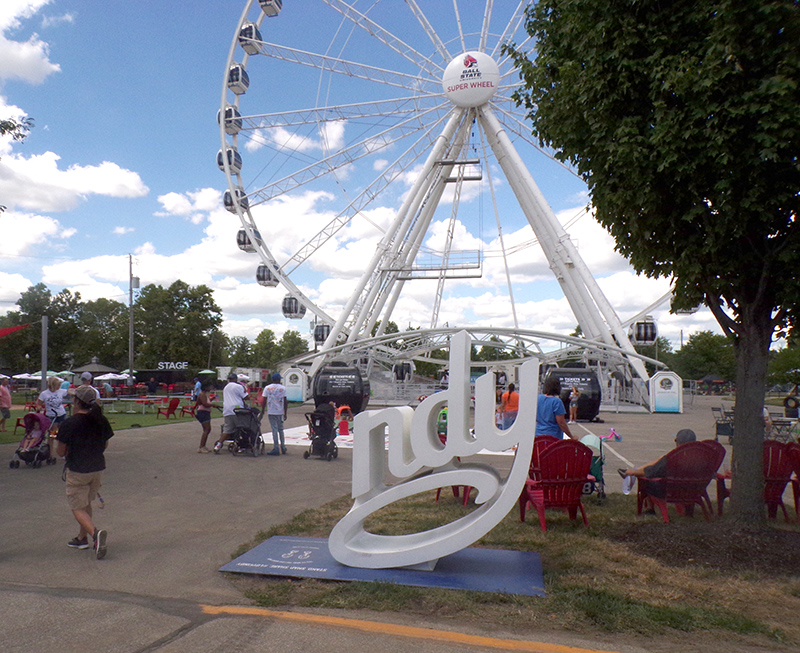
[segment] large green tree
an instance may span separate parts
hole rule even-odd
[[[736,353],[734,344],[731,338],[708,331],[701,331],[690,336],[678,352],[673,355],[670,367],[683,378],[697,380],[709,375],[719,376],[728,381],[734,380],[736,373]]]
[[[617,248],[641,274],[673,277],[676,297],[672,308],[689,308],[704,300],[725,333],[734,339],[737,355],[732,511],[739,521],[754,523],[763,520],[762,412],[769,348],[775,332],[796,322],[800,292],[800,228],[797,211],[800,204],[800,3],[792,0],[621,0],[607,3],[590,0],[542,0],[528,9],[527,28],[535,40],[535,60],[522,51],[514,54],[525,86],[515,96],[528,109],[534,132],[542,143],[553,147],[558,158],[575,166],[588,185],[598,220],[615,238]]]
[[[74,342],[73,357],[77,365],[89,362],[96,355],[102,364],[120,370],[128,367],[129,325],[129,310],[125,303],[105,298],[83,303],[80,313],[80,332]]]
[[[274,332],[269,329],[263,329],[258,335],[253,346],[253,356],[256,366],[269,369],[272,369],[278,360],[278,347]]]
[[[221,311],[214,301],[212,291],[205,285],[191,286],[180,280],[173,283],[167,288],[151,284],[143,288],[134,305],[136,336],[136,342],[142,343],[136,355],[136,365],[143,368],[154,367],[161,361],[187,362],[193,367],[204,367],[207,363],[210,349],[218,342],[223,342],[218,332],[222,321]]]
[[[297,330],[286,330],[277,345],[279,360],[283,361],[308,351],[308,343]]]
[[[253,354],[253,345],[247,337],[243,336],[235,336],[230,339],[229,348],[228,364],[232,366],[241,367],[252,367],[256,365],[256,360]]]
[[[41,352],[41,321],[44,316],[48,316],[48,367],[61,369],[72,364],[74,356],[74,349],[77,338],[81,332],[81,302],[79,293],[73,294],[66,289],[53,296],[45,284],[39,283],[22,293],[16,303],[20,310],[11,311],[0,319],[0,326],[15,326],[25,324],[33,324],[30,328],[15,333],[0,340],[0,359],[10,370],[21,371],[27,368],[31,371],[40,370]]]

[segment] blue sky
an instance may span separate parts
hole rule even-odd
[[[23,144],[0,140],[0,203],[9,207],[0,219],[0,314],[13,309],[20,292],[43,280],[54,293],[68,287],[87,300],[105,296],[127,302],[128,254],[133,254],[140,282],[168,285],[177,279],[210,285],[224,314],[226,333],[254,338],[262,329],[310,331],[308,321],[289,321],[279,311],[285,289],[258,287],[253,276],[259,260],[235,247],[238,219],[221,206],[226,180],[214,161],[221,142],[216,121],[229,49],[245,2],[102,2],[95,0],[4,0],[0,9],[0,117],[33,117],[36,126]],[[623,319],[639,312],[668,289],[667,281],[638,278],[613,251],[613,242],[582,209],[588,203],[585,185],[568,171],[519,141],[518,148],[549,203],[565,225],[612,304]],[[390,147],[324,178],[287,193],[253,209],[261,232],[277,255],[288,257],[393,159]],[[457,281],[447,290],[440,321],[508,326],[507,290],[501,270],[493,201],[485,183],[465,190],[459,210],[456,242],[465,249],[480,248],[485,256],[483,278]],[[385,226],[414,178],[413,166],[291,278],[331,315],[341,309]],[[506,246],[520,250],[509,259],[515,298],[525,327],[567,333],[577,324],[539,249],[530,245],[533,235],[497,170],[493,180]],[[321,80],[317,70],[254,56],[248,64],[252,86],[240,101],[243,115],[267,113],[400,96],[398,90],[347,79]],[[286,0],[282,14],[262,24],[263,40],[321,54],[326,53],[370,65],[400,70],[395,53],[365,34],[341,29],[341,17],[319,1]],[[320,133],[298,132],[252,138],[240,151],[245,161],[243,176],[248,191],[322,156]],[[427,56],[436,54],[402,3],[356,2],[355,6]],[[432,282],[419,282],[399,303],[395,317],[399,324],[429,326]],[[668,316],[665,308],[655,311],[661,334],[676,343],[697,330],[718,328],[706,310],[691,316]],[[420,2],[450,52],[460,53],[451,1]],[[326,136],[334,148],[356,138],[357,121],[333,124]],[[484,8],[462,1],[461,18],[465,31],[480,23]],[[514,4],[495,2],[498,34]],[[430,237],[432,247],[446,227],[447,202]],[[290,143],[298,146],[284,156]]]

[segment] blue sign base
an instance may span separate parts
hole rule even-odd
[[[222,567],[220,571],[238,573],[347,581],[385,582],[414,586],[483,591],[534,596],[545,596],[542,567],[539,553],[493,549],[468,548],[440,559],[432,572],[404,568],[382,569],[369,569],[349,567],[336,562],[329,552],[327,539],[275,536]]]

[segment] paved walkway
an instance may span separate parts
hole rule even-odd
[[[3,650],[42,653],[72,651],[303,651],[307,653],[344,650],[386,653],[397,651],[449,652],[475,650],[516,650],[570,653],[582,650],[642,651],[655,649],[628,646],[608,648],[600,642],[587,642],[573,636],[548,633],[542,643],[534,632],[527,643],[503,633],[486,633],[478,625],[461,633],[446,633],[434,622],[427,624],[398,615],[379,615],[381,620],[395,625],[372,625],[376,615],[334,612],[337,618],[352,617],[351,621],[338,623],[322,612],[312,615],[264,611],[242,614],[249,603],[218,570],[242,543],[249,542],[258,531],[283,522],[303,510],[349,492],[351,451],[343,448],[338,461],[302,460],[302,447],[292,446],[285,457],[259,457],[196,454],[200,428],[195,422],[117,432],[108,449],[104,509],[95,511],[96,523],[109,531],[107,559],[97,562],[90,551],[70,550],[65,544],[78,530],[67,508],[61,474],[63,465],[10,469],[7,463],[17,445],[0,445],[0,600],[3,606],[0,629]],[[606,423],[580,426],[602,435],[612,425],[624,438],[609,448],[606,472],[609,491],[620,491],[614,455],[639,465],[669,449],[678,428],[694,428],[701,438],[712,436],[711,402],[702,398],[683,415],[600,414]],[[292,409],[289,426],[301,425],[305,408]],[[212,434],[217,433],[221,419],[215,419]]]

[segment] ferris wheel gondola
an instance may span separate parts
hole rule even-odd
[[[227,189],[223,195],[223,204],[226,210],[232,213],[237,213],[237,204],[240,209],[246,211],[249,207],[249,201],[244,190],[240,188],[235,188],[233,193]],[[236,199],[234,202],[234,195]]]
[[[264,14],[269,17],[273,17],[277,16],[280,12],[282,8],[282,0],[259,0],[260,7]]]
[[[284,296],[282,303],[282,312],[284,316],[289,319],[300,319],[304,317],[306,313],[306,307],[298,301],[299,300],[291,295]]]
[[[228,147],[225,151],[224,156],[222,150],[219,150],[216,158],[218,167],[224,172],[225,168],[225,162],[222,157],[227,158],[227,163],[230,170],[236,174],[240,174],[242,167],[242,158],[236,149]]]
[[[321,323],[323,324],[316,324],[314,327],[314,340],[317,345],[321,345],[325,343],[329,335],[332,327],[328,324]]]
[[[237,232],[237,236],[236,238],[239,249],[248,253],[253,253],[257,251],[256,247],[248,235],[246,229],[242,229]],[[254,231],[254,238],[257,244],[260,244],[261,236],[259,231]]]
[[[257,270],[256,279],[258,284],[265,287],[276,287],[279,283],[279,281],[271,271],[267,265],[262,264],[258,266]]]
[[[655,343],[658,336],[657,326],[651,315],[647,315],[643,319],[632,324],[630,328],[630,332],[629,336],[632,342],[637,345],[651,345]]]

